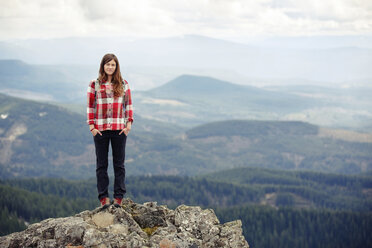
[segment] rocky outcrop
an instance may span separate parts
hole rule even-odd
[[[92,211],[85,211],[71,217],[50,219],[31,225],[24,232],[14,233],[0,238],[0,247],[70,247],[88,247],[107,248],[111,247],[126,248],[138,247],[183,248],[200,248],[231,247],[236,248],[249,247],[242,233],[241,220],[220,224],[213,210],[209,209],[202,210],[201,208],[182,205],[171,211],[165,206],[158,206],[156,202],[150,202],[142,204],[135,203],[129,199],[125,199],[121,208],[110,207],[103,210],[99,208]]]

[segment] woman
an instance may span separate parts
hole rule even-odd
[[[131,129],[133,118],[133,110],[130,89],[127,81],[122,79],[118,58],[113,54],[105,54],[101,61],[99,72],[99,76],[97,80],[92,80],[89,85],[87,95],[88,100],[87,113],[87,121],[90,131],[94,137],[95,148],[96,152],[96,172],[98,195],[102,208],[106,208],[111,204],[108,193],[109,178],[107,174],[109,143],[111,143],[113,159],[114,175],[114,198],[113,202],[114,206],[119,207],[126,192],[125,183],[125,169],[124,165],[126,138]]]

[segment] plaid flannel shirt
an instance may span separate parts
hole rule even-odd
[[[94,124],[94,127],[100,131],[111,130],[121,130],[125,128],[127,122],[133,122],[133,109],[130,89],[128,83],[125,79],[124,82],[124,96],[120,97],[115,97],[110,83],[104,82],[100,84],[96,80],[92,80],[88,86],[87,95],[88,102],[87,109],[87,121],[88,125]]]

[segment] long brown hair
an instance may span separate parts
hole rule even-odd
[[[100,65],[98,81],[101,83],[108,80],[108,76],[105,72],[104,69],[104,65],[112,60],[114,60],[116,64],[116,68],[112,76],[112,81],[111,81],[113,85],[114,96],[119,97],[119,96],[123,96],[124,92],[123,85],[123,79],[121,75],[120,69],[119,62],[117,58],[114,54],[105,54],[102,59]]]

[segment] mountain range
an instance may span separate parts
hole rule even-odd
[[[324,82],[337,82],[352,81],[372,77],[369,67],[372,61],[372,51],[370,46],[360,45],[364,37],[354,37],[354,42],[347,41],[343,42],[343,37],[329,37],[320,39],[308,37],[304,42],[297,39],[275,40],[246,44],[194,35],[182,36],[155,39],[129,40],[124,38],[114,37],[109,39],[100,37],[52,39],[48,40],[38,39],[29,40],[5,41],[0,42],[0,59],[20,59],[29,63],[49,65],[53,64],[96,65],[97,69],[101,58],[107,51],[107,47],[119,57],[123,66],[141,66],[144,71],[148,66],[153,69],[167,67],[169,72],[173,68],[183,68],[183,74],[189,68],[194,68],[194,74],[196,69],[214,70],[214,76],[221,78],[226,72],[233,74],[237,77],[249,79],[287,79],[291,78]],[[284,44],[292,44],[291,47],[280,46]],[[333,44],[328,40],[335,40]],[[217,75],[216,71],[223,71]]]
[[[132,90],[135,107],[135,112],[146,118],[181,126],[188,127],[209,122],[230,119],[286,120],[297,120],[325,126],[351,129],[370,132],[370,123],[372,123],[371,103],[369,95],[372,94],[372,88],[367,86],[359,86],[351,85],[343,87],[304,85],[269,86],[262,88],[230,82],[211,77],[196,75],[181,75],[157,87],[144,91]],[[0,60],[0,91],[6,94],[30,99],[47,101],[65,106],[76,112],[85,113],[86,90],[88,78],[95,74],[89,66],[58,66],[32,65],[16,60]]]

